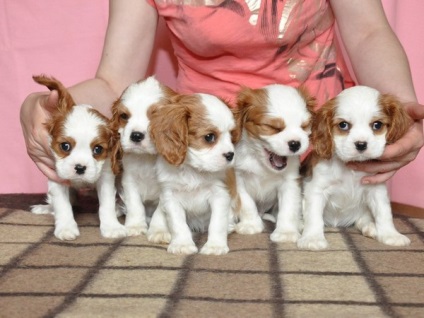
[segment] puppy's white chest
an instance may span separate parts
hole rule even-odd
[[[135,182],[132,186],[137,188],[143,200],[143,201],[150,200],[157,200],[159,196],[160,190],[159,183],[157,179],[155,167],[156,160],[156,156],[152,155],[146,155],[126,154],[123,159],[124,165],[124,173],[130,176],[130,178],[124,178],[122,182]]]
[[[322,189],[323,194],[326,198],[326,205],[324,211],[324,218],[326,223],[332,226],[348,226],[354,223],[363,212],[367,201],[367,187],[361,184],[361,179],[365,174],[361,172],[357,172],[347,169],[344,167],[332,167],[332,171],[328,171],[327,178],[332,172],[332,178],[330,178],[329,183]]]

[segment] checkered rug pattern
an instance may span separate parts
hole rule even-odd
[[[0,195],[0,317],[385,317],[424,317],[424,219],[395,217],[396,228],[411,239],[411,245],[405,248],[389,247],[363,236],[354,228],[341,229],[328,228],[325,233],[331,247],[326,250],[317,252],[300,250],[293,244],[275,244],[268,239],[274,225],[268,222],[266,232],[256,235],[230,234],[229,239],[230,254],[222,256],[208,256],[200,255],[180,256],[167,253],[165,245],[152,244],[143,236],[112,240],[102,238],[100,234],[96,199],[88,196],[82,198],[74,209],[81,234],[76,240],[64,242],[54,238],[54,221],[52,215],[35,215],[29,212],[29,205],[43,203],[44,195]],[[193,234],[197,245],[201,246],[206,241],[206,234]]]

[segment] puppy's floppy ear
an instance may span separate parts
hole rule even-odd
[[[112,131],[112,136],[110,140],[110,144],[111,148],[110,147],[111,168],[114,174],[117,175],[121,173],[122,169],[122,162],[123,152],[120,140],[120,136],[118,132],[116,131]]]
[[[400,102],[395,96],[388,94],[382,94],[379,98],[379,103],[382,107],[384,113],[390,120],[386,137],[386,140],[388,144],[394,143],[404,135],[412,124],[412,120],[409,116]]]
[[[122,165],[121,161],[123,156],[123,151],[122,146],[120,140],[120,135],[118,131],[120,126],[119,117],[120,119],[119,107],[121,99],[119,97],[112,105],[111,109],[112,113],[112,117],[109,121],[109,129],[111,130],[110,149],[111,167],[114,174],[117,175],[121,173],[122,169]]]
[[[181,95],[173,97],[169,102],[156,104],[150,107],[148,113],[148,117],[150,121],[149,130],[150,136],[155,144],[158,153],[163,156],[168,163],[177,166],[181,165],[184,161],[186,156],[188,145],[188,126],[189,110],[187,106],[179,102]]]
[[[306,105],[306,107],[311,116],[310,123],[311,121],[311,125],[314,122],[316,114],[316,111],[317,101],[315,97],[311,95],[305,86],[300,86],[297,90],[304,100]]]
[[[54,90],[58,91],[59,98],[58,101],[58,107],[59,111],[63,112],[67,112],[76,104],[72,97],[68,91],[61,82],[53,77],[48,77],[44,75],[39,75],[37,76],[33,76],[33,80],[38,83],[47,87],[50,91]]]
[[[312,124],[311,142],[312,142],[314,149],[318,156],[324,159],[331,159],[333,152],[334,145],[333,144],[333,122],[334,110],[336,103],[336,99],[331,99],[324,104],[315,114]]]
[[[317,101],[315,97],[310,94],[306,87],[302,86],[300,86],[297,90],[304,100],[307,108],[309,112],[310,112],[313,114],[317,105]]]
[[[267,102],[267,96],[265,91],[261,89],[252,89],[247,87],[243,87],[238,94],[236,107],[233,111],[236,123],[236,130],[233,135],[236,140],[241,138],[242,132],[244,128],[245,128],[252,133],[255,134],[256,130],[253,123],[249,124],[249,120],[256,116],[262,115],[263,107],[254,107],[257,106],[265,106]]]

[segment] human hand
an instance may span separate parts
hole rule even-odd
[[[25,100],[21,107],[20,115],[20,119],[28,154],[37,166],[41,172],[51,180],[60,183],[66,182],[58,176],[55,170],[54,159],[53,155],[50,149],[47,129],[44,124],[50,116],[52,111],[57,107],[58,99],[58,92],[54,90],[48,93],[34,93],[29,95]]]
[[[369,162],[361,162],[349,163],[348,166],[352,169],[373,174],[365,177],[360,181],[364,184],[374,184],[386,182],[402,167],[414,160],[417,156],[424,143],[423,127],[424,111],[424,106],[417,103],[408,103],[404,105],[406,111],[413,120],[413,123],[405,135],[395,143],[387,146],[383,154],[378,160]]]

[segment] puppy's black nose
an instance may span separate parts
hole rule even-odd
[[[140,142],[144,139],[145,135],[141,132],[134,131],[136,132],[132,132],[130,136],[131,141],[136,142],[136,143]]]
[[[300,149],[301,145],[302,144],[298,141],[291,140],[293,141],[289,141],[288,144],[290,151],[295,152],[296,152]]]
[[[361,152],[365,151],[367,148],[367,142],[359,141],[354,143],[357,150]]]
[[[231,162],[234,156],[234,152],[226,152],[228,153],[224,153],[223,155],[229,163],[230,162]]]
[[[83,166],[79,164],[76,164],[74,168],[77,174],[80,175],[84,174],[86,169],[86,166]]]

